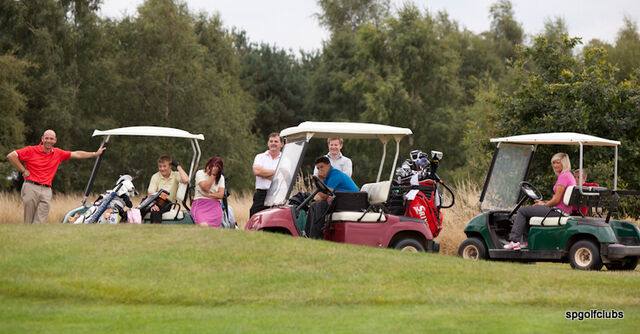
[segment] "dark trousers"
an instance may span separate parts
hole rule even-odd
[[[519,242],[522,241],[527,241],[528,232],[529,228],[529,219],[532,217],[558,217],[562,214],[555,208],[546,206],[526,206],[519,209],[517,213],[516,217],[509,236],[509,241]]]
[[[267,190],[265,189],[256,189],[256,191],[254,194],[253,199],[253,203],[250,209],[250,217],[254,215],[256,213],[268,208],[264,204],[267,194]]]
[[[310,205],[308,213],[305,228],[305,232],[310,238],[317,239],[324,239],[324,235],[325,217],[329,204],[325,201],[315,201]]]
[[[159,211],[150,211],[150,223],[153,224],[161,224],[162,222],[162,214],[168,211],[170,211],[172,202],[166,201],[165,201],[164,205],[160,206],[159,204]]]

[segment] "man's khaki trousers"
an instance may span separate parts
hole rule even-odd
[[[30,183],[24,182],[22,187],[21,194],[23,200],[24,210],[24,224],[30,224],[34,223],[39,224],[45,224],[50,208],[50,204],[52,197],[52,188]]]

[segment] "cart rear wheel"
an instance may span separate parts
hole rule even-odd
[[[394,249],[396,249],[405,252],[423,252],[425,251],[424,247],[420,242],[415,239],[411,238],[404,238],[406,239],[402,239],[395,244]]]
[[[600,251],[595,243],[589,240],[582,240],[575,243],[570,249],[569,254],[569,258],[572,268],[582,270],[600,270],[603,265],[600,255]]]
[[[474,237],[470,237],[464,241],[460,246],[458,252],[459,256],[465,259],[471,259],[475,260],[482,259],[487,259],[487,250],[485,245],[483,241],[478,238]]]

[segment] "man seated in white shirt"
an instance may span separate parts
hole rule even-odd
[[[329,158],[332,167],[337,169],[348,175],[350,178],[352,175],[352,160],[341,154],[341,150],[343,146],[343,138],[328,138],[327,141],[329,152],[325,155]],[[316,167],[314,170],[313,175],[318,175],[318,171]]]

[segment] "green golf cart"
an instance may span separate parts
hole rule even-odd
[[[106,130],[95,130],[91,136],[103,136],[102,145],[106,145],[109,141],[111,137],[120,136],[139,136],[155,138],[160,138],[158,137],[185,139],[189,141],[193,151],[193,155],[191,159],[188,171],[189,184],[180,184],[176,194],[176,202],[172,204],[172,209],[162,214],[162,224],[194,224],[190,214],[190,210],[187,202],[189,189],[192,184],[201,155],[201,152],[198,140],[205,140],[203,134],[192,134],[186,131],[179,129],[165,127],[145,126],[133,126]],[[96,159],[83,195],[82,204],[78,207],[71,209],[64,217],[62,223],[69,223],[71,217],[85,213],[92,205],[87,203],[87,199],[91,191],[93,183],[99,170],[103,155],[99,155]],[[146,223],[150,221],[149,213],[141,219]]]
[[[462,258],[528,262],[569,262],[574,269],[589,270],[600,270],[604,264],[608,270],[635,270],[640,254],[640,230],[636,224],[611,218],[616,211],[618,196],[623,195],[636,195],[637,191],[617,191],[618,146],[620,142],[577,133],[542,133],[490,139],[497,144],[480,199],[481,214],[471,219],[464,230],[467,237],[459,247],[458,253]],[[576,207],[589,207],[597,213],[595,217],[586,217],[578,210],[575,215],[532,217],[529,222],[528,246],[519,250],[504,249],[514,216],[527,199],[540,200],[542,196],[538,190],[526,180],[537,145],[579,145],[579,170],[583,169],[583,146],[606,146],[614,148],[615,154],[613,181],[613,189],[601,187],[583,187],[582,171],[577,182],[578,186],[567,187],[563,200],[566,205]]]

